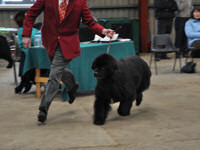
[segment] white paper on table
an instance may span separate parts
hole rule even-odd
[[[101,37],[95,34],[94,40],[92,41],[98,41],[102,38]]]
[[[109,37],[105,36],[105,37],[100,39],[100,41],[105,42],[109,42],[110,40],[113,41],[117,40],[117,39],[119,35],[120,34],[114,34],[111,40]]]

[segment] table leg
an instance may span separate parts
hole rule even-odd
[[[36,87],[36,96],[37,98],[41,98],[41,85],[39,80],[40,76],[40,69],[38,68],[35,69],[36,73],[35,77]]]

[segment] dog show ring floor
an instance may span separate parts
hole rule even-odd
[[[14,94],[15,83],[14,85],[13,69],[6,69],[7,61],[0,59],[0,136],[0,150],[199,150],[200,148],[200,57],[193,60],[197,63],[196,72],[192,74],[180,73],[178,61],[174,72],[172,70],[174,59],[157,61],[158,71],[158,75],[155,75],[154,63],[151,67],[152,75],[150,88],[143,93],[143,99],[142,104],[138,107],[133,104],[130,116],[122,117],[117,114],[118,103],[112,104],[112,109],[108,116],[105,125],[101,126],[93,125],[93,111],[94,95],[78,95],[75,101],[72,105],[62,101],[60,91],[56,96],[49,110],[47,120],[45,124],[38,123],[37,119],[38,109],[41,100],[35,97],[36,88],[34,84],[31,91],[25,94]],[[141,54],[140,56],[149,64],[150,54]],[[182,58],[182,65],[184,64],[185,58]]]

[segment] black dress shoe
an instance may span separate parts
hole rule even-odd
[[[43,123],[44,122],[46,121],[47,116],[47,112],[45,111],[41,111],[40,109],[38,116],[38,121]]]
[[[32,86],[32,82],[31,84],[30,82],[26,84],[25,87],[25,91],[24,89],[23,93],[28,93],[26,92],[30,91],[30,90]]]
[[[161,57],[161,59],[170,59],[172,58],[167,56],[165,57]]]
[[[80,85],[76,83],[73,88],[69,91],[68,92],[69,98],[68,102],[70,103],[68,104],[72,104],[74,101],[76,97],[76,93],[79,86]]]
[[[9,65],[8,63],[7,68],[12,68],[13,64],[13,62],[9,62]]]
[[[176,58],[180,58],[181,57],[180,54],[176,54]]]
[[[24,86],[20,86],[20,85],[15,88],[15,93],[18,94],[18,93],[21,94],[23,87]]]
[[[22,80],[19,85],[15,88],[15,93],[17,94],[18,92],[20,95],[24,87],[24,82]]]
[[[160,61],[160,58],[159,57],[155,57],[155,61]]]

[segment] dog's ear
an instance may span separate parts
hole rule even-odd
[[[95,68],[94,62],[91,67],[92,70],[96,69]]]
[[[107,64],[108,65],[103,66],[105,67],[107,71],[112,72],[117,71],[115,70],[119,70],[118,69],[117,63],[115,59],[110,59]]]
[[[93,70],[97,67],[96,64],[96,60],[94,60],[92,64],[91,69]]]

